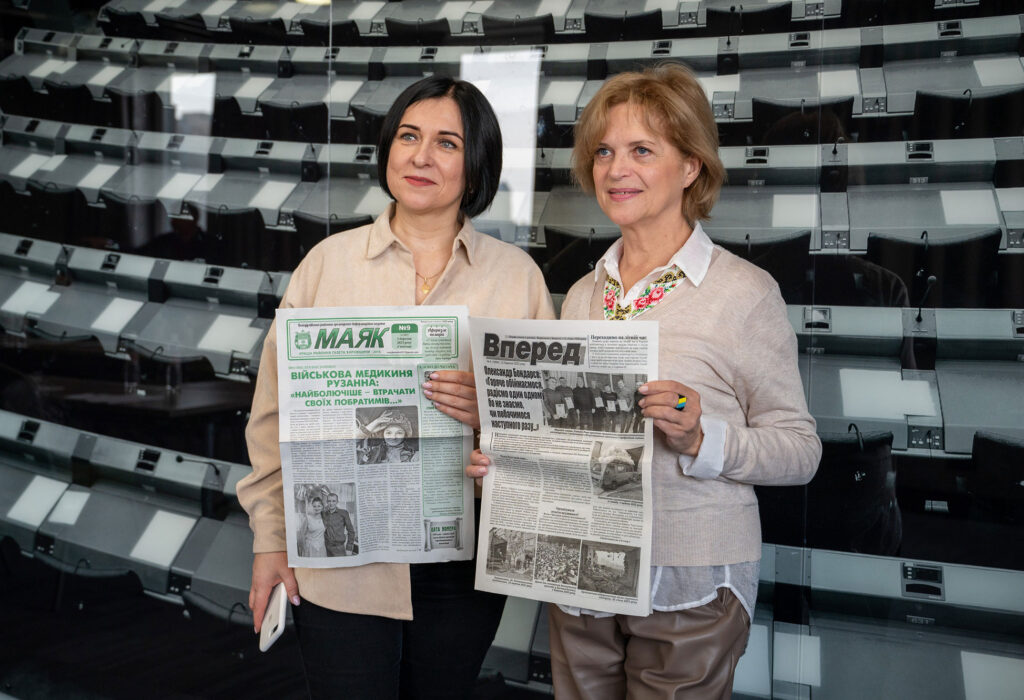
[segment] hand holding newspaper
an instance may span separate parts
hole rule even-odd
[[[650,469],[653,429],[633,401],[614,409],[617,395],[632,395],[640,384],[657,375],[657,323],[647,322],[534,321],[478,318],[472,319],[473,353],[481,420],[481,448],[493,465],[484,479],[476,584],[479,589],[605,612],[645,615],[650,612],[650,550],[652,519]]]
[[[278,374],[281,452],[289,565],[305,567],[343,567],[375,562],[435,562],[471,558],[475,543],[472,484],[462,476],[472,445],[472,430],[441,412],[424,396],[420,385],[436,370],[468,370],[470,366],[467,308],[460,306],[281,309],[277,311]]]

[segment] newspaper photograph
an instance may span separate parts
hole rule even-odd
[[[650,612],[650,553],[652,509],[649,473],[654,426],[641,415],[638,387],[657,374],[657,323],[650,322],[543,321],[472,318],[473,359],[481,421],[481,448],[492,462],[484,481],[476,576],[477,589],[603,612],[645,615]]]
[[[461,306],[278,309],[277,313],[280,437],[289,566],[297,567],[348,567],[374,562],[434,562],[472,559],[475,543],[472,481],[463,476],[473,443],[472,429],[440,412],[424,395],[421,386],[437,370],[467,370],[471,367],[467,309]]]

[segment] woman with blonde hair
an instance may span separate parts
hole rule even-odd
[[[590,273],[569,289],[561,318],[626,321],[636,318],[659,322],[659,378],[638,387],[643,418],[654,422],[651,485],[653,508],[651,615],[610,615],[550,605],[552,674],[558,700],[630,698],[729,698],[734,670],[746,644],[759,579],[760,524],[753,484],[806,484],[816,471],[821,447],[805,402],[797,364],[796,342],[778,286],[769,274],[713,244],[699,223],[709,215],[724,179],[714,119],[702,86],[687,68],[667,63],[640,73],[622,73],[608,80],[588,104],[576,125],[573,172],[584,190],[594,194],[604,212],[623,233]],[[486,474],[487,458],[476,451],[467,475]]]

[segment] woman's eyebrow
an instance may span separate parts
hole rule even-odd
[[[464,139],[462,135],[456,132],[452,131],[440,131],[439,134],[442,135],[447,135],[456,137],[464,141]]]

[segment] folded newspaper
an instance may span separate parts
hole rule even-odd
[[[472,482],[463,475],[474,440],[470,428],[438,411],[424,395],[420,386],[434,370],[471,368],[466,306],[282,309],[277,310],[278,378],[281,452],[289,565],[303,567],[348,567],[374,562],[433,562],[471,559],[475,544]]]
[[[649,614],[651,518],[650,461],[654,427],[640,413],[638,387],[650,378],[657,378],[657,323],[648,322],[532,321],[472,318],[473,356],[481,421],[481,448],[493,463],[484,483],[476,577],[476,588],[601,612],[643,615]]]

